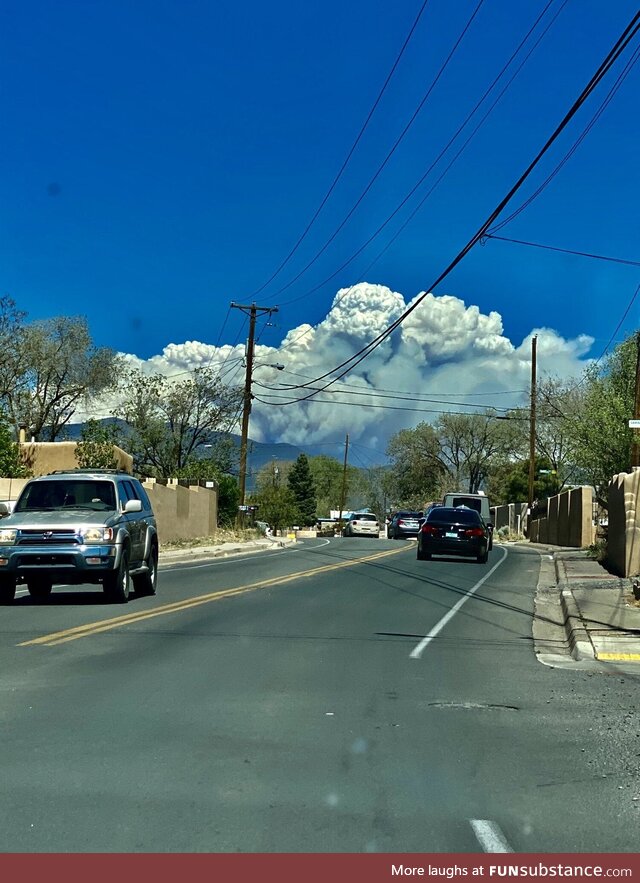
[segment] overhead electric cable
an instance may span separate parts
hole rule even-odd
[[[267,287],[279,274],[283,268],[287,265],[306,237],[328,200],[342,176],[386,90],[414,33],[429,0],[424,0],[404,42],[381,89],[344,160],[338,172],[315,212],[291,250],[272,274],[261,286],[254,291],[251,297],[255,297]]]
[[[358,249],[331,274],[302,294],[288,300],[279,302],[279,306],[287,305],[305,298],[322,288],[340,273],[374,241],[416,192],[461,133],[495,87],[521,50],[553,2],[549,0],[508,60],[450,139],[420,178],[391,213]],[[419,203],[385,246],[361,274],[363,278],[389,248],[414,217],[466,148],[508,89],[513,81],[553,24],[569,0],[563,1],[489,108],[469,136]]]
[[[599,107],[572,146],[559,163],[541,184],[517,209],[488,231],[491,234],[502,229],[532,204],[558,174],[573,155],[598,121],[637,61],[640,54],[640,47],[637,47],[607,95]]]
[[[474,393],[472,392],[465,393],[466,396],[482,396],[505,395],[513,395],[521,393],[527,393],[529,389],[517,389],[515,390],[502,390],[479,392]],[[425,391],[421,393],[412,393],[413,398],[420,398],[426,395],[434,395],[438,396],[451,395],[457,395],[457,392],[444,392],[436,393],[429,391]],[[293,371],[285,367],[282,373],[314,381],[314,378],[309,375]],[[266,388],[278,391],[283,391],[290,388],[300,388],[296,386],[290,386],[281,382],[277,387],[268,386],[264,384],[261,385]],[[406,391],[377,387],[374,392],[379,393],[385,392],[401,395]],[[349,386],[346,381],[339,381],[339,383],[354,391],[363,390],[367,388],[361,387]]]
[[[640,11],[638,11],[606,56],[556,128],[519,178],[467,243],[430,286],[392,323],[372,340],[349,358],[331,370],[316,378],[314,382],[327,378],[339,371],[341,372],[324,387],[327,388],[351,371],[400,326],[438,284],[443,281],[481,239],[526,180],[548,150],[618,59],[640,28]],[[292,404],[312,397],[317,393],[313,392],[308,396],[292,400]]]
[[[351,401],[330,400],[314,398],[313,403],[318,404],[345,405],[352,407],[364,407],[368,408],[401,411],[407,411],[423,413],[429,413],[452,414],[460,416],[484,416],[490,419],[507,420],[529,420],[528,416],[523,417],[492,414],[486,414],[483,412],[475,412],[475,415],[468,412],[460,412],[441,409],[426,409],[377,404],[367,404],[355,403]],[[254,396],[254,400],[267,405],[276,406],[282,406],[292,403],[288,402],[280,402],[262,399],[258,396]]]
[[[389,399],[396,401],[418,401],[415,395],[392,394],[373,391],[352,389],[346,389],[344,388],[328,390],[329,394],[343,394],[364,397]],[[476,402],[469,403],[439,399],[433,399],[421,397],[420,401],[427,403],[440,404],[447,404],[462,407],[490,407],[494,410],[507,412],[512,410],[511,408],[497,407],[486,405]],[[287,392],[286,387],[280,389],[265,385],[258,381],[254,381],[254,385],[270,391],[281,392]],[[319,393],[324,389],[318,389]]]
[[[288,282],[277,290],[271,297],[275,297],[285,291],[306,273],[309,268],[315,264],[318,259],[335,239],[361,203],[390,160],[414,122],[446,69],[449,63],[484,2],[484,0],[478,0],[476,7],[464,28],[440,69],[409,120],[369,182],[347,214],[337,228],[311,260]]]
[[[489,233],[484,236],[484,241],[493,240],[508,242],[525,246],[532,247],[578,256],[637,267],[640,267],[640,261],[635,261],[597,254],[579,251],[558,247],[522,240],[499,236]]]

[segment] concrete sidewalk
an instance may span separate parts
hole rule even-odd
[[[564,619],[564,626],[571,655],[577,660],[590,659],[617,662],[640,662],[640,602],[636,601],[633,592],[633,580],[620,578],[610,573],[598,562],[588,557],[586,550],[579,550],[531,544],[532,548],[552,554],[556,578],[556,586]]]

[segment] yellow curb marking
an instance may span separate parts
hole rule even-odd
[[[160,606],[150,611],[144,611],[95,622],[53,633],[23,642],[16,646],[27,646],[40,645],[53,646],[114,629],[126,625],[187,609],[270,586],[279,585],[297,580],[379,559],[406,551],[406,547],[383,552],[350,561],[327,565],[305,571],[261,581],[232,589],[223,590]]]
[[[598,652],[596,655],[597,659],[616,661],[640,661],[640,653],[620,653]]]

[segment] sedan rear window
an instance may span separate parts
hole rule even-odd
[[[351,520],[366,521],[370,521],[374,522],[377,521],[377,517],[375,515],[368,513],[358,513],[353,515]]]
[[[482,522],[479,513],[472,509],[462,508],[453,508],[441,507],[431,511],[427,516],[427,521],[430,523],[436,522],[441,523],[447,523],[478,524]]]

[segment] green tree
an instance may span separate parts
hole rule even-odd
[[[169,478],[184,474],[184,470],[199,468],[196,463],[212,443],[208,440],[217,433],[229,431],[236,420],[241,390],[224,386],[214,368],[197,368],[186,379],[176,380],[159,374],[149,375],[137,370],[129,372],[123,385],[123,400],[116,412],[128,423],[130,431],[129,445],[134,456],[135,472],[158,478]]]
[[[513,427],[510,420],[498,420],[490,411],[483,414],[458,414],[450,413],[441,415],[436,424],[435,429],[440,448],[439,458],[456,487],[452,490],[462,490],[464,484],[468,493],[477,493],[491,472],[492,466],[512,453],[519,434],[518,429]]]
[[[117,461],[113,449],[114,445],[119,445],[121,440],[119,427],[113,423],[102,423],[94,419],[88,419],[81,429],[81,440],[77,443],[75,456],[80,468],[117,468]]]
[[[7,478],[21,478],[28,477],[31,473],[22,460],[19,445],[15,442],[12,430],[7,421],[5,415],[0,412],[0,477]]]
[[[21,326],[19,319],[4,316],[6,322],[13,323],[16,334],[1,377],[2,397],[9,421],[15,428],[24,423],[37,440],[54,441],[58,439],[78,409],[115,388],[120,360],[114,351],[105,347],[96,347],[92,340],[86,319],[82,317],[56,317]]]
[[[289,471],[287,481],[289,489],[295,498],[297,511],[296,521],[302,526],[312,526],[316,521],[316,510],[317,506],[315,485],[306,454],[301,453]]]
[[[529,483],[529,459],[514,463],[504,464],[492,471],[487,486],[487,493],[492,505],[498,505],[528,501]],[[534,479],[533,496],[534,500],[542,500],[558,493],[561,489],[554,465],[547,457],[536,457]]]
[[[421,422],[413,429],[403,429],[390,438],[387,448],[387,454],[390,459],[390,468],[385,483],[389,493],[390,505],[396,508],[420,509],[430,500],[440,498],[447,483],[448,471],[441,458],[440,444],[434,428],[429,423]]]
[[[308,458],[309,467],[316,490],[317,510],[318,517],[329,517],[330,511],[339,509],[342,484],[343,464],[336,459],[326,455],[319,455]]]
[[[634,439],[633,430],[628,427],[628,420],[634,413],[636,363],[638,346],[635,335],[618,345],[603,363],[593,365],[587,369],[583,382],[584,394],[579,412],[568,415],[568,423],[573,439],[575,463],[583,470],[587,480],[596,489],[596,496],[601,505],[606,508],[608,483],[615,474],[629,470],[631,447]]]
[[[258,518],[268,523],[275,530],[282,530],[295,524],[298,512],[297,501],[286,480],[286,470],[281,468],[279,464],[274,463],[264,467],[258,474],[256,483],[257,487],[256,491],[251,497],[250,502],[258,505]]]

